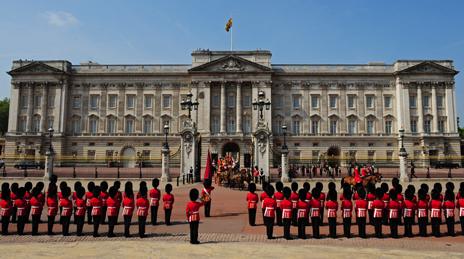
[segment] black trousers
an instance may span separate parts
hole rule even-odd
[[[286,239],[290,239],[291,237],[290,233],[291,219],[283,219],[283,220],[282,224],[283,222],[284,234],[284,238]]]
[[[364,238],[366,238],[366,217],[357,217],[356,221],[358,226],[358,231],[359,237]]]
[[[388,222],[389,210],[387,209],[383,209],[382,218],[382,223],[383,225],[387,225],[389,224]]]
[[[280,208],[276,208],[276,223],[278,226],[282,226],[282,210]]]
[[[17,219],[16,212],[17,214],[17,207],[13,206],[11,208],[11,221],[12,223],[16,223]],[[14,205],[14,201],[12,201],[13,203]]]
[[[60,219],[62,226],[62,235],[65,236],[69,235],[70,216],[61,216]]]
[[[53,235],[53,228],[55,220],[55,216],[48,216],[47,231],[48,235]]]
[[[157,224],[157,220],[158,206],[151,206],[151,223],[152,225],[156,225]]]
[[[440,235],[440,218],[431,218],[432,232],[433,236],[438,237],[440,237],[441,233]]]
[[[351,236],[351,217],[347,218],[343,218],[343,222],[344,236],[348,238],[352,237]]]
[[[447,227],[447,231],[449,236],[455,236],[455,231],[454,224],[455,222],[454,217],[447,217],[446,220]]]
[[[266,227],[267,238],[270,239],[274,238],[273,237],[273,233],[274,219],[275,221],[274,217],[264,217],[264,223]]]
[[[108,232],[107,236],[109,237],[113,237],[115,236],[114,233],[114,228],[117,222],[117,216],[108,216]]]
[[[107,206],[102,206],[101,209],[101,215],[100,222],[101,224],[105,224],[107,222],[105,222],[106,220]]]
[[[382,218],[378,217],[380,218],[373,218],[374,223],[375,235],[378,238],[382,238]]]
[[[190,227],[190,243],[198,243],[198,237],[199,221],[194,221],[189,223]]]
[[[38,235],[38,231],[40,220],[40,215],[32,215],[32,235]]]
[[[145,216],[138,216],[139,235],[139,237],[143,238],[144,236],[145,238],[145,231],[146,221],[147,217]]]
[[[98,232],[100,224],[101,217],[100,215],[91,216],[93,217],[93,235],[94,237],[98,237],[99,236]]]
[[[320,210],[320,225],[322,226],[324,223],[323,224],[324,220],[324,210],[323,206]]]
[[[312,224],[313,236],[315,238],[320,238],[320,231],[319,233],[320,225],[320,217],[311,217]]]
[[[10,216],[5,216],[3,217],[2,218],[2,235],[8,235],[8,228],[10,220]]]
[[[205,217],[210,217],[211,203],[211,201],[207,202],[205,202],[204,205]]]
[[[171,225],[171,215],[172,209],[165,209],[165,224],[167,225]]]
[[[298,225],[297,216],[297,209],[292,209],[292,224],[293,226],[297,226]]]
[[[390,229],[391,237],[394,238],[398,238],[398,232],[399,218],[391,218],[389,219]]]
[[[131,223],[132,215],[124,215],[124,236],[126,237],[130,237],[130,227]]]
[[[328,218],[329,230],[329,236],[332,238],[336,238],[337,234],[336,236],[336,230],[337,220],[336,222],[337,218],[335,217],[330,217]]]
[[[460,217],[461,231],[463,232],[460,234],[464,235],[464,217]]]
[[[85,220],[85,216],[76,216],[75,214],[74,219],[76,226],[77,230],[76,232],[77,236],[81,236],[83,231],[83,227]]]
[[[426,237],[427,235],[427,229],[428,217],[420,217],[419,219],[418,217],[419,231],[419,235],[423,237]]]
[[[249,223],[250,226],[255,226],[256,224],[255,225],[256,219],[256,208],[254,209],[248,209]]]
[[[374,225],[373,214],[374,213],[373,209],[369,210],[368,211],[369,219],[369,223],[370,225]]]
[[[411,217],[404,217],[404,236],[407,237],[411,237],[413,236],[412,232],[413,218]]]
[[[23,235],[24,233],[24,228],[26,221],[26,216],[17,216],[17,231],[18,235]]]
[[[298,238],[305,239],[306,239],[306,228],[307,218],[298,218]]]
[[[91,225],[92,223],[92,217],[91,213],[92,209],[92,206],[90,206],[86,208],[87,216],[87,224]]]

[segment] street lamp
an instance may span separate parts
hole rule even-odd
[[[260,90],[258,93],[258,99],[256,100],[252,103],[254,111],[255,110],[259,110],[259,118],[262,119],[263,119],[263,112],[264,108],[269,111],[271,103],[269,100],[270,99],[265,99],[265,95],[264,91]]]
[[[137,152],[137,154],[139,165],[139,178],[142,178],[142,156],[140,152]]]
[[[120,176],[120,160],[118,151],[115,151],[116,162],[117,166],[117,178],[121,177]]]
[[[286,142],[287,126],[285,125],[282,126],[283,139],[284,141],[283,140],[282,150],[287,150],[288,148]]]
[[[48,150],[52,155],[53,153],[52,141],[54,130],[51,126],[48,130],[49,134],[49,148]]]
[[[405,153],[406,151],[404,147],[404,133],[405,131],[402,127],[399,131],[401,144],[400,153]]]
[[[167,139],[169,131],[169,125],[166,123],[163,128],[163,129],[165,136],[165,141],[163,145],[164,149],[169,149],[168,139]]]
[[[76,164],[77,154],[75,153],[73,153],[73,162],[74,160],[73,167],[73,178],[76,178]]]
[[[193,95],[190,91],[187,95],[187,98],[182,100],[181,103],[181,109],[184,110],[188,110],[188,118],[191,119],[191,111],[193,110],[197,110],[199,104],[197,100],[193,101],[192,100]]]

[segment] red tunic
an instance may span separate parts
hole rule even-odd
[[[90,202],[93,197],[93,193],[91,192],[87,192],[85,193],[86,205],[87,207],[91,207],[91,203]]]
[[[341,202],[342,217],[345,218],[350,218],[352,215],[352,211],[353,205],[351,200],[345,199]]]
[[[39,193],[37,196],[38,199],[42,204],[43,207],[45,204],[45,195],[43,193]]]
[[[431,214],[430,212],[431,218],[441,218],[441,216],[442,202],[439,200],[432,200],[430,203],[430,208]]]
[[[325,206],[327,209],[327,217],[330,218],[335,218],[337,217],[338,203],[339,202],[335,201],[330,200],[326,202]]]
[[[61,200],[60,198],[59,206],[62,208],[61,212],[61,216],[70,217],[72,214],[72,210],[73,204],[72,206],[72,201],[71,201],[67,198],[62,198]]]
[[[43,206],[40,200],[36,197],[32,197],[30,201],[31,209],[31,215],[36,216],[40,215],[42,214]]]
[[[8,217],[10,216],[11,208],[11,201],[9,200],[1,199],[0,202],[0,216],[4,216]]]
[[[107,206],[107,204],[106,204],[108,197],[109,199],[109,194],[106,192],[101,192],[100,194],[100,198],[102,202],[102,206]]]
[[[282,201],[283,199],[284,201],[284,196],[282,192],[276,192],[274,195],[274,199],[275,199],[277,204],[277,208],[281,209],[280,208],[280,204]]]
[[[159,202],[161,197],[161,194],[159,190],[160,189],[154,188],[149,191],[150,205],[151,206],[159,206]]]
[[[148,199],[144,197],[141,197],[136,200],[137,212],[137,216],[142,217],[147,217],[148,215],[148,211],[149,203]]]
[[[459,215],[460,217],[464,217],[464,197],[460,197],[460,198],[456,200],[456,206],[459,210]]]
[[[367,200],[359,199],[355,201],[356,217],[361,218],[365,218],[366,216],[367,209],[368,205],[368,201]]]
[[[206,199],[209,201],[211,201],[211,196],[212,192],[214,189],[214,187],[213,186],[209,186],[211,187],[203,188],[201,192],[201,197],[205,197],[205,196],[209,197]]]
[[[372,207],[374,211],[374,218],[381,218],[383,214],[382,211],[384,209],[385,205],[383,201],[377,199],[373,201]]]
[[[20,199],[18,198],[14,201],[14,205],[17,209],[17,216],[26,216],[26,201],[24,199]]]
[[[428,208],[429,208],[427,200],[419,200],[417,204],[418,216],[420,218],[424,217],[428,217]]]
[[[30,192],[26,191],[23,198],[24,198],[24,199],[26,203],[26,207],[29,207],[30,205],[30,200],[32,196],[31,196]]]
[[[285,219],[291,219],[292,217],[292,202],[289,200],[285,199],[280,203],[280,207],[282,211],[282,218]]]
[[[297,208],[297,204],[299,199],[298,193],[294,192],[292,192],[290,198],[291,203],[292,201],[292,208],[295,209]]]
[[[444,201],[443,206],[444,211],[445,213],[445,217],[448,218],[454,218],[455,210],[455,203],[451,201],[447,200],[448,201]]]
[[[413,216],[414,215],[413,213],[415,210],[416,205],[413,201],[407,200],[406,199],[403,203],[403,216],[408,218]]]
[[[255,193],[248,192],[247,197],[246,195],[247,207],[249,209],[255,209],[257,208],[257,204],[259,200],[258,195]]]
[[[375,195],[371,193],[368,193],[366,197],[367,198],[368,206],[368,210],[373,210],[373,202],[375,199]]]
[[[360,176],[359,171],[357,167],[355,167],[354,172],[354,179],[356,183],[361,183],[362,180]]]
[[[75,202],[76,208],[75,215],[78,216],[85,216],[86,207],[86,203],[84,199],[80,198],[76,198]]]
[[[92,206],[92,210],[91,212],[92,216],[100,216],[101,214],[101,210],[102,202],[100,198],[94,197],[90,199],[90,205]]]
[[[321,203],[321,208],[324,208],[324,204],[325,204],[326,197],[325,193],[321,192],[319,198],[319,199]]]
[[[276,201],[273,199],[268,197],[263,200],[263,209],[265,210],[264,215],[264,217],[269,217],[273,218],[275,217]]]
[[[166,209],[171,209],[173,208],[173,204],[175,200],[174,199],[174,195],[166,193],[166,194],[163,195],[163,207],[166,211]]]
[[[132,216],[134,209],[134,198],[124,197],[122,204],[123,204],[123,215],[126,216]]]
[[[401,208],[401,206],[399,202],[395,200],[391,200],[389,203],[388,207],[389,209],[389,218],[391,219],[395,219],[399,218],[399,211]]]
[[[297,204],[297,218],[307,218],[308,216],[309,204],[307,202],[300,200],[299,200]]]
[[[58,209],[58,202],[56,198],[47,197],[47,205],[48,209],[47,214],[49,216],[56,216]]]
[[[107,202],[106,200],[107,206],[107,216],[110,217],[114,217],[118,216],[118,212],[119,204],[118,200],[115,198],[108,197]]]
[[[200,221],[200,215],[199,210],[203,203],[195,201],[191,201],[187,203],[186,208],[186,215],[188,222],[196,222]]]
[[[313,199],[315,198],[311,199],[309,204],[310,210],[310,217],[320,217],[320,213],[321,203],[318,199]]]
[[[309,192],[307,192],[306,195],[305,202],[309,203],[312,198],[312,194]]]

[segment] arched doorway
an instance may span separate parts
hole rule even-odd
[[[231,155],[234,159],[235,161],[239,161],[240,151],[239,145],[237,143],[233,142],[229,142],[225,144],[224,145],[222,149],[222,156]]]
[[[134,148],[130,147],[126,147],[121,153],[121,160],[123,167],[127,168],[131,168],[135,167],[136,163],[136,152]]]
[[[333,145],[334,146],[330,146],[327,151],[327,161],[329,165],[330,166],[334,167],[339,165],[340,155],[341,151],[339,146]]]

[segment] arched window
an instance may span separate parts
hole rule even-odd
[[[89,119],[89,133],[92,134],[96,134],[98,131],[98,124],[99,120],[98,117],[94,116],[91,116]]]
[[[107,133],[112,134],[116,133],[117,129],[117,118],[114,116],[109,116],[107,119]]]
[[[153,132],[153,121],[152,117],[148,116],[145,116],[143,119],[143,133],[145,134],[149,134]]]
[[[131,116],[127,116],[125,119],[125,133],[129,134],[134,133],[135,129],[135,118]]]
[[[33,116],[32,127],[32,132],[40,132],[41,130],[40,131],[41,121],[41,116],[39,115],[35,115]]]

